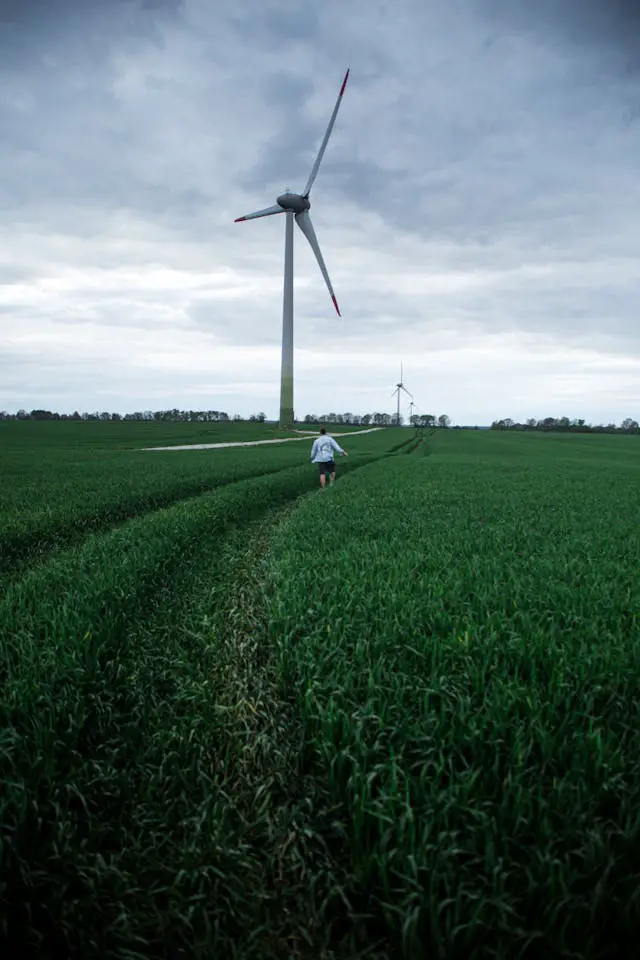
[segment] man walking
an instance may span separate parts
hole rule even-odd
[[[324,489],[326,485],[326,474],[330,473],[330,484],[335,483],[335,472],[334,451],[336,451],[341,455],[348,456],[347,452],[341,448],[337,442],[331,437],[327,435],[324,426],[320,430],[320,436],[315,439],[313,444],[310,458],[312,463],[317,463],[319,471],[321,487]]]

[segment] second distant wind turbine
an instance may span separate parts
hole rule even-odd
[[[414,399],[412,394],[408,391],[403,382],[402,367],[402,362],[401,364],[401,369],[400,380],[397,384],[395,389],[392,393],[391,396],[397,395],[397,407],[396,422],[399,427],[400,425],[400,391],[404,391],[411,399],[412,402]]]
[[[281,429],[289,429],[294,423],[293,397],[293,218],[307,239],[313,251],[325,281],[338,316],[341,316],[338,305],[309,214],[311,188],[315,180],[333,128],[349,75],[347,69],[327,130],[303,193],[297,194],[287,191],[277,198],[277,203],[270,207],[238,218],[233,222],[237,222],[286,213],[282,346],[280,409],[279,425]]]

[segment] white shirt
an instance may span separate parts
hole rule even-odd
[[[314,440],[311,453],[311,463],[324,463],[329,462],[334,459],[333,452],[336,451],[342,455],[344,451],[333,438],[327,435],[322,435]]]

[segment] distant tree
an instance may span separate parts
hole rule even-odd
[[[361,418],[361,424],[364,426],[369,426],[371,422],[372,418],[372,415],[367,413],[368,414],[364,414]]]
[[[263,423],[266,421],[266,415],[264,412],[260,412],[257,414],[257,418],[256,418],[258,422]]]
[[[442,429],[448,429],[451,423],[451,420],[449,416],[445,414],[441,414],[438,418],[438,427]]]
[[[630,418],[626,418],[626,419],[622,421],[620,429],[627,433],[638,433],[640,428],[638,422]]]

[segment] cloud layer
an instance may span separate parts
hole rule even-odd
[[[296,237],[296,412],[389,409],[400,362],[422,412],[448,412],[456,422],[486,422],[501,416],[576,415],[599,422],[640,415],[640,333],[637,321],[640,185],[636,171],[640,145],[640,6],[632,1],[569,0],[565,3],[483,0],[469,6],[447,0],[300,4],[291,0],[239,1],[225,11],[204,0],[70,0],[56,4],[5,1],[0,19],[0,116],[5,141],[0,161],[0,408],[114,409],[203,406],[247,414],[261,408],[276,416],[278,405],[284,223],[281,217],[234,225],[234,217],[271,204],[284,187],[303,188],[348,64],[353,72],[312,197],[312,217],[344,317],[337,319],[311,252],[299,232]]]

